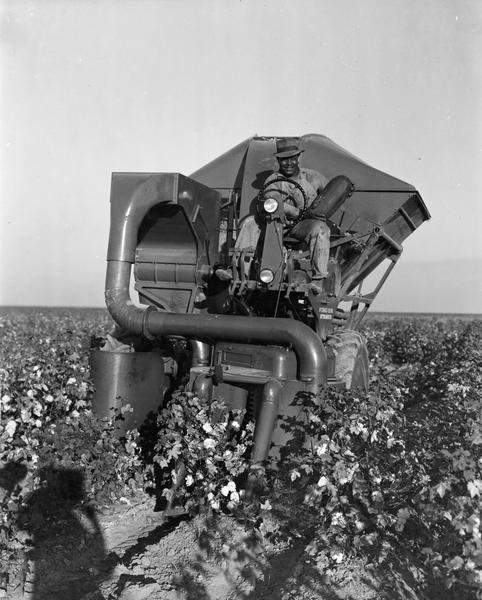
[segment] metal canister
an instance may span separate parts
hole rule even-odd
[[[92,408],[95,415],[101,418],[111,418],[114,413],[113,409],[120,409],[130,404],[132,411],[126,410],[123,415],[124,419],[120,421],[120,430],[124,431],[141,426],[150,412],[155,412],[161,407],[164,394],[168,386],[168,382],[164,370],[163,356],[156,352],[131,352],[105,351],[97,349],[91,351],[90,362],[91,377],[95,390],[92,403]]]

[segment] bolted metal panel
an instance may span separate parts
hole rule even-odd
[[[287,379],[296,379],[297,369],[297,362],[295,353],[283,347],[275,346],[220,342],[216,344],[214,353],[215,359],[215,364],[220,364],[243,367],[251,369],[265,370],[269,372],[271,377],[282,380]]]

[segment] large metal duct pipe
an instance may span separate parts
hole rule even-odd
[[[323,344],[314,331],[304,324],[298,321],[287,319],[205,314],[184,314],[160,312],[150,306],[145,310],[135,306],[130,296],[129,288],[131,268],[131,262],[119,260],[108,260],[105,293],[106,305],[113,319],[125,330],[134,334],[142,334],[151,338],[172,335],[179,335],[187,338],[219,340],[237,342],[291,345],[297,355],[299,368],[298,378],[307,384],[308,389],[315,392],[325,384],[327,375],[326,353]]]

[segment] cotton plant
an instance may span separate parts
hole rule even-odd
[[[185,509],[195,514],[202,512],[217,512],[223,509],[234,510],[240,502],[244,493],[238,482],[246,477],[251,467],[249,452],[253,442],[253,425],[248,422],[241,429],[240,424],[243,418],[243,411],[230,411],[222,400],[215,400],[208,402],[188,391],[175,393],[169,404],[159,414],[159,432],[155,460],[164,472],[163,494],[169,503],[177,502],[183,505]]]

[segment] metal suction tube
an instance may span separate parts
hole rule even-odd
[[[315,392],[326,383],[327,367],[326,353],[322,342],[313,330],[301,322],[289,319],[206,314],[184,314],[160,312],[150,307],[143,309],[136,307],[132,301],[129,290],[131,262],[117,260],[108,260],[105,291],[106,305],[112,317],[122,328],[133,334],[142,334],[148,337],[159,337],[171,335],[179,335],[187,338],[220,340],[237,342],[275,344],[293,347],[298,359],[298,378],[307,384],[309,391]]]

